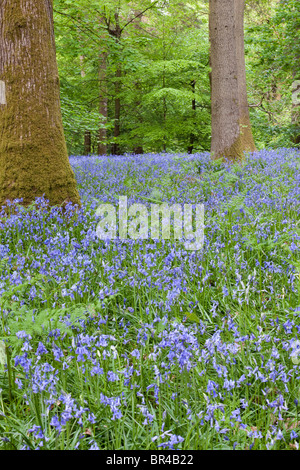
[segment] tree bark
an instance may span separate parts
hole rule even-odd
[[[88,155],[91,154],[92,142],[91,135],[91,131],[86,130],[84,136],[84,155]]]
[[[99,79],[99,114],[104,117],[104,121],[101,122],[106,125],[108,116],[108,101],[107,78],[107,56],[108,58],[107,46],[105,46],[106,40],[106,33],[101,29],[105,24],[105,19],[102,15],[99,19],[100,27],[100,31],[102,31],[101,38],[102,39],[100,47],[99,58],[99,71],[98,75]],[[98,155],[107,155],[107,131],[105,127],[99,126],[98,133],[97,145],[98,149]]]
[[[211,76],[212,114],[212,138],[211,147],[212,159],[224,158],[233,161],[244,158],[244,152],[256,150],[251,128],[247,97],[244,46],[244,29],[243,25],[245,0],[210,0],[209,28],[210,32],[211,56],[211,65],[212,69]]]
[[[99,112],[104,118],[104,124],[106,124],[108,115],[107,90],[106,64],[107,56],[107,52],[103,52],[100,54],[99,75],[99,87],[100,91],[99,108]],[[105,127],[99,127],[98,134],[98,155],[107,155],[107,131]]]
[[[144,153],[144,150],[142,146],[138,146],[134,147],[134,152],[136,155],[140,155]]]
[[[86,130],[85,129],[84,136],[84,155],[88,155],[91,154],[92,141],[91,132],[92,131]],[[83,78],[85,78],[86,75],[84,67],[84,61],[85,57],[82,55],[80,56],[81,76]]]
[[[112,144],[111,153],[115,155],[119,155],[120,151],[120,146],[118,142],[118,139],[120,135],[120,128],[121,106],[120,94],[121,86],[121,78],[122,76],[121,63],[119,59],[116,65],[115,82],[115,94],[114,101],[115,107],[114,105],[115,110],[114,117],[114,143]],[[115,13],[115,30],[109,30],[109,34],[114,37],[116,44],[120,44],[122,33],[122,29],[120,25],[120,12],[118,8]]]
[[[73,171],[69,162],[63,130],[60,105],[59,81],[56,58],[53,23],[53,0],[0,0],[0,81],[5,89],[5,98],[0,101],[0,205],[6,201],[22,198],[24,206],[30,203],[36,198],[45,195],[51,205],[64,204],[70,201],[80,206],[80,200]]]
[[[117,64],[117,70],[115,75],[116,79],[115,84],[115,97],[114,104],[115,102],[114,127],[114,135],[115,141],[112,145],[112,148],[111,153],[115,155],[119,155],[120,151],[120,147],[118,141],[118,139],[120,135],[120,127],[121,107],[120,92],[121,84],[120,82],[122,74],[120,64]]]
[[[300,94],[300,80],[296,80],[293,84],[293,95],[295,95],[295,98],[293,99],[292,108],[291,120],[294,132],[293,139],[293,143],[297,146],[299,146],[300,142],[300,102],[298,97]],[[293,77],[296,78],[296,72]]]
[[[293,97],[292,106],[291,120],[294,131],[293,142],[298,147],[300,143],[300,104],[299,99],[294,99]],[[293,71],[293,80],[294,78],[293,87],[293,95],[296,91],[297,97],[300,95],[300,56],[296,54],[296,66]],[[296,27],[296,32],[298,33],[300,28],[299,21]],[[298,14],[300,9],[300,6],[298,6]]]
[[[190,140],[188,148],[188,154],[192,154],[193,152],[194,145],[195,139],[195,134],[193,130],[190,135]],[[193,121],[194,127],[196,123],[196,100],[197,99],[193,98],[192,103]],[[193,94],[195,95],[195,92],[196,80],[191,80],[191,85]]]

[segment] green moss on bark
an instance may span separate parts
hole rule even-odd
[[[241,161],[245,159],[245,152],[252,152],[256,151],[256,148],[252,133],[250,121],[248,117],[246,117],[239,122],[239,126],[240,132],[239,136],[233,141],[232,145],[219,152],[214,154],[212,157],[214,160],[222,158],[232,162]]]

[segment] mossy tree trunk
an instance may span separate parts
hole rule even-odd
[[[212,159],[224,158],[234,161],[242,159],[245,151],[255,151],[255,146],[251,128],[247,98],[244,44],[244,8],[245,0],[210,0],[209,29],[210,33],[211,85],[212,119],[212,138],[211,145]]]
[[[6,94],[0,101],[0,205],[16,198],[23,198],[23,205],[31,203],[35,198],[44,195],[49,200],[51,205],[64,204],[70,201],[80,206],[80,200],[73,171],[69,162],[63,130],[60,105],[59,80],[56,59],[53,23],[53,0],[0,0],[0,82]]]

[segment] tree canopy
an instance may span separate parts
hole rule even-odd
[[[122,0],[80,0],[75,3],[67,0],[55,0],[54,9],[57,55],[61,84],[62,113],[69,154],[98,153],[99,128],[106,127],[107,153],[112,153],[117,142],[120,152],[195,151],[210,150],[211,131],[209,42],[208,25],[209,5],[207,0],[178,1]],[[297,130],[291,116],[292,112],[291,87],[300,70],[299,63],[299,2],[292,0],[279,2],[274,0],[268,2],[247,0],[245,12],[245,51],[248,99],[255,143],[258,148],[268,146],[276,148],[293,144]],[[107,116],[99,114],[99,103],[102,99],[107,101]],[[90,146],[87,150],[84,146],[84,136],[87,131],[91,133]],[[120,110],[116,117],[116,99]],[[115,132],[116,119],[120,130]]]

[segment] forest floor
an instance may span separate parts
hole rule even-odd
[[[108,157],[71,157],[83,204],[79,213],[69,206],[64,218],[59,208],[48,209],[43,198],[28,208],[15,207],[11,216],[0,223],[0,299],[1,315],[0,360],[0,449],[100,449],[104,450],[183,449],[298,449],[300,436],[299,404],[300,400],[300,249],[300,152],[289,149],[261,151],[247,157],[244,163],[230,166],[211,162],[209,154],[183,155],[155,155]],[[152,203],[204,204],[204,243],[202,249],[188,250],[184,239],[126,239],[100,240],[96,232],[100,217],[95,213],[102,203],[119,205],[119,196],[127,196],[128,207],[137,202],[149,209]]]

